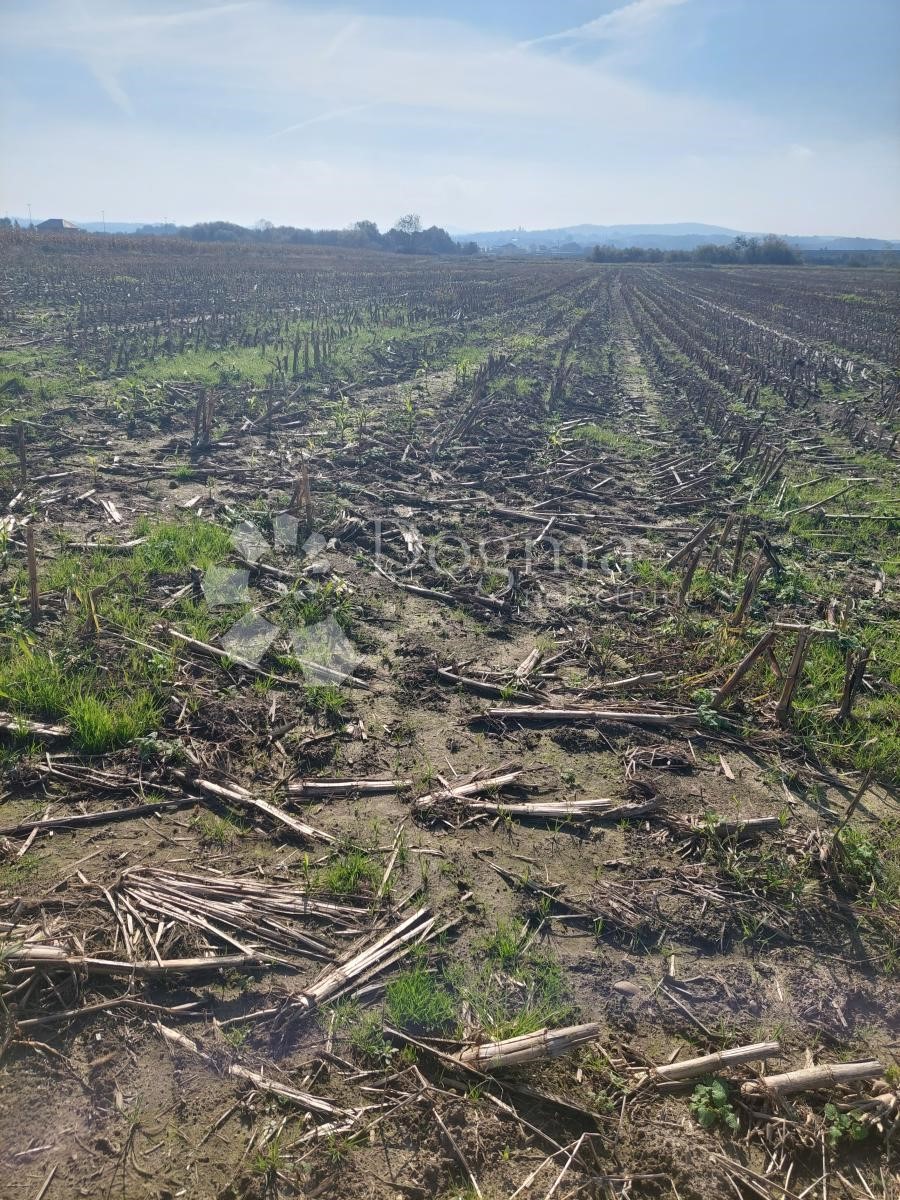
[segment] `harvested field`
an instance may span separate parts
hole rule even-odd
[[[573,261],[431,260],[335,252],[12,234],[0,239],[0,1189],[11,1198],[466,1197],[897,1197],[900,1001],[900,492],[900,278],[883,269],[606,266]]]

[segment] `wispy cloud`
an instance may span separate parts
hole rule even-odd
[[[348,117],[371,109],[375,106],[371,104],[359,104],[330,110],[310,117],[267,135],[267,140],[275,139],[320,124]]]
[[[666,10],[684,5],[690,0],[632,0],[632,2],[583,24],[520,44],[526,48],[548,42],[564,40],[598,41],[607,40],[621,40],[636,37],[648,31],[661,17]]]
[[[223,19],[235,14],[260,7],[254,0],[240,0],[240,2],[212,5],[170,12],[132,13],[126,11],[112,15],[105,15],[93,24],[97,30],[131,29],[174,29],[199,23]],[[85,5],[81,3],[80,10],[88,15]]]
[[[103,91],[112,102],[121,112],[130,117],[134,117],[135,113],[134,105],[122,84],[116,72],[102,58],[87,55],[85,61],[92,75]]]
[[[340,0],[81,0],[0,0],[3,16],[0,73],[0,201],[21,212],[24,197],[80,219],[115,207],[123,217],[268,219],[297,224],[339,224],[366,215],[383,222],[413,209],[433,220],[474,228],[522,224],[544,227],[581,221],[706,220],[739,228],[806,228],[812,224],[810,196],[815,196],[815,231],[893,229],[899,187],[896,150],[862,126],[850,136],[822,132],[823,120],[797,106],[793,90],[777,112],[721,82],[721,62],[705,88],[699,54],[680,72],[676,53],[645,66],[644,54],[674,27],[703,31],[715,51],[721,0],[595,0],[595,19],[516,47],[489,21],[453,19],[451,0],[438,0],[413,14],[397,0]],[[113,163],[107,172],[84,171],[83,163],[95,159]],[[778,88],[775,71],[758,88]],[[753,20],[749,3],[734,5]],[[146,212],[156,196],[163,211]]]
[[[338,30],[323,51],[321,56],[325,61],[333,58],[344,44],[349,41],[361,30],[364,22],[360,19],[354,18]]]

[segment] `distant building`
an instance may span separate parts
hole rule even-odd
[[[37,230],[49,232],[54,232],[79,231],[79,227],[73,223],[67,220],[59,218],[53,218],[42,221],[36,226]]]

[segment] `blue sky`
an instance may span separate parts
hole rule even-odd
[[[460,0],[452,4],[404,0],[350,0],[345,4],[270,0],[3,0],[0,48],[0,211],[91,220],[216,219],[338,226],[366,217],[386,226],[405,211],[419,211],[426,221],[470,230],[571,224],[700,221],[759,231],[900,237],[900,6],[892,0]]]

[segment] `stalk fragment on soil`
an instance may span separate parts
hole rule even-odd
[[[322,960],[331,960],[332,954],[327,944],[284,922],[316,920],[329,923],[343,931],[357,929],[367,910],[352,906],[326,901],[294,887],[220,875],[181,874],[167,869],[139,867],[126,870],[120,880],[116,891],[150,919],[164,913],[182,923],[198,927],[235,945],[233,937],[219,926],[236,931],[246,943],[260,942],[284,953],[295,953]],[[238,946],[247,952],[258,953],[256,945]]]
[[[435,924],[436,919],[427,908],[422,908],[403,920],[390,931],[328,971],[303,992],[295,993],[288,1000],[285,1011],[299,1009],[308,1014],[325,1002],[337,998],[372,975],[378,973],[407,955],[415,945],[427,939]]]
[[[746,1095],[768,1094],[782,1096],[808,1091],[832,1089],[842,1085],[879,1077],[885,1071],[883,1066],[877,1059],[847,1063],[834,1063],[763,1077],[756,1081],[745,1083],[741,1090]]]
[[[564,822],[571,821],[588,821],[600,817],[609,816],[610,810],[615,808],[615,801],[606,798],[574,801],[518,803],[482,801],[473,799],[462,799],[462,806],[469,811],[528,819],[540,819]]]
[[[701,717],[695,710],[659,711],[646,710],[642,711],[589,707],[574,707],[525,706],[514,708],[502,707],[487,709],[486,716],[502,720],[573,722],[581,721],[616,722],[656,727],[667,726],[690,728],[699,727],[702,723]]]
[[[276,675],[266,671],[257,664],[225,651],[220,648],[193,638],[170,626],[168,632],[172,638],[199,654],[230,662],[249,672],[274,681],[285,686],[300,687],[307,686],[308,681],[303,679],[294,679]],[[368,684],[352,675],[323,665],[297,658],[299,665],[314,672],[317,679],[323,679],[338,685],[345,685],[363,690],[368,690]]]
[[[429,793],[414,800],[414,808],[418,810],[428,809],[440,801],[465,799],[488,791],[497,790],[514,782],[523,772],[519,770],[512,770],[504,773],[446,786],[442,791]]]
[[[288,795],[293,798],[300,798],[311,801],[325,797],[358,794],[371,795],[396,793],[412,786],[413,779],[352,779],[348,780],[328,779],[306,779],[294,780],[288,783],[286,789]]]
[[[465,1065],[488,1072],[558,1057],[586,1043],[598,1039],[601,1029],[601,1024],[595,1022],[557,1029],[544,1028],[535,1032],[498,1041],[489,1042],[460,1051],[455,1057]]]
[[[334,836],[297,819],[282,809],[263,800],[253,797],[247,789],[231,780],[226,786],[213,781],[191,776],[183,770],[172,768],[169,773],[172,777],[216,800],[222,800],[250,811],[259,813],[285,827],[293,833],[306,840],[316,840],[332,843],[336,840]]]
[[[0,711],[0,729],[16,734],[26,734],[40,738],[54,740],[67,738],[71,736],[71,729],[64,725],[55,725],[33,720],[7,712]]]
[[[200,1059],[210,1066],[221,1070],[227,1075],[250,1083],[258,1091],[272,1095],[281,1100],[293,1103],[313,1115],[334,1118],[356,1118],[362,1110],[342,1108],[327,1100],[276,1081],[237,1063],[219,1060],[201,1050],[193,1040],[185,1035],[160,1023],[156,1023],[155,1027],[169,1045],[177,1047]]]
[[[750,1044],[695,1058],[653,1067],[649,1077],[662,1082],[683,1080],[754,1061],[764,1060],[780,1053],[780,1042],[775,1041]]]
[[[62,947],[50,945],[13,945],[4,949],[4,957],[8,960],[22,965],[38,966],[45,970],[58,969],[94,975],[119,975],[164,976],[170,974],[185,974],[223,969],[235,969],[264,965],[265,959],[254,954],[215,955],[164,960],[136,961],[122,961],[72,954]]]

